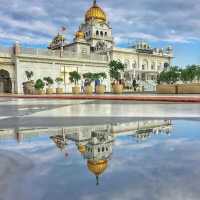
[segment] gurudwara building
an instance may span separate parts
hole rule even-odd
[[[89,72],[97,73],[98,72],[105,72],[109,76],[109,70],[108,65],[111,60],[118,60],[125,64],[125,72],[121,75],[126,83],[131,83],[134,79],[146,90],[154,90],[156,82],[157,76],[160,72],[167,68],[171,65],[173,57],[173,52],[171,46],[164,49],[152,48],[150,46],[147,42],[142,41],[138,42],[133,46],[128,48],[122,48],[116,47],[112,33],[112,28],[108,21],[107,15],[95,0],[93,4],[86,13],[84,21],[77,30],[71,43],[66,42],[64,35],[58,33],[49,45],[48,49],[22,48],[18,42],[11,48],[0,48],[0,92],[23,93],[23,83],[26,79],[25,71],[33,71],[34,75],[33,80],[47,76],[49,76],[53,78],[62,77],[64,78],[66,92],[71,92],[71,86],[69,80],[69,72],[77,70],[81,74]],[[110,84],[112,80],[108,78],[105,82],[107,92],[110,92]]]

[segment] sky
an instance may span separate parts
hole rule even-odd
[[[174,64],[182,66],[189,64],[200,64],[200,17],[199,13],[200,7],[200,0],[192,0],[188,1],[180,0],[170,0],[166,1],[160,0],[112,0],[98,0],[97,2],[108,15],[108,19],[112,27],[116,45],[120,47],[126,47],[135,43],[135,41],[143,39],[148,41],[152,47],[157,47],[164,48],[172,44],[174,50]],[[92,4],[92,0],[76,0],[74,1],[66,0],[0,0],[1,4],[0,15],[0,45],[11,46],[13,42],[18,41],[25,47],[38,47],[45,48],[62,26],[67,27],[66,37],[69,42],[72,41],[74,33],[78,30],[79,25],[84,22],[84,14]]]

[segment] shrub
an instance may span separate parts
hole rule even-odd
[[[50,77],[45,77],[42,79],[46,82],[46,86],[47,84],[48,86],[53,85],[54,82],[52,78]]]
[[[34,84],[35,89],[40,90],[44,88],[45,87],[45,83],[40,79],[38,79],[35,84],[35,86]]]

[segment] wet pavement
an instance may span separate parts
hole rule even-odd
[[[116,122],[118,117],[120,121],[121,120],[134,120],[140,118],[142,119],[147,118],[200,118],[200,104],[190,103],[185,104],[183,103],[165,103],[145,102],[123,101],[116,101],[78,100],[56,100],[20,99],[1,99],[0,104],[0,127],[11,128],[9,127],[26,126],[67,126],[71,124],[71,123],[75,125],[82,124],[87,125],[87,122],[96,123],[96,124],[114,121]]]

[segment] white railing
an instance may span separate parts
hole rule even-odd
[[[60,50],[53,50],[43,49],[25,48],[21,48],[20,52],[21,54],[37,56],[47,56],[56,57],[60,57],[61,53]],[[95,54],[93,53],[89,55],[79,54],[67,51],[63,51],[62,54],[62,58],[79,59],[90,60],[107,61],[107,56],[103,55]]]
[[[9,54],[9,56],[12,52],[12,48],[11,48],[0,46],[0,54]]]

